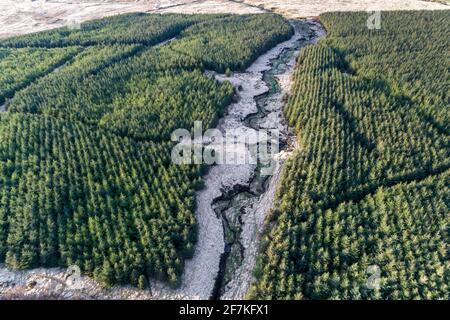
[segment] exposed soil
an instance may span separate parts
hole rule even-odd
[[[138,1],[114,0],[97,1],[75,0],[0,0],[0,39],[12,36],[46,30],[61,27],[107,16],[133,12],[167,13],[167,12],[190,13],[257,13],[263,11],[249,7],[244,4],[238,4],[224,0],[142,0]]]
[[[258,112],[245,118],[244,122],[247,126],[256,130],[275,129],[280,130],[279,153],[274,156],[275,167],[271,176],[264,176],[261,171],[262,167],[258,166],[255,171],[254,178],[242,191],[229,198],[228,207],[221,208],[225,232],[233,236],[227,239],[222,267],[218,281],[214,298],[227,299],[243,299],[253,279],[252,274],[255,264],[265,217],[272,210],[277,186],[285,161],[297,147],[295,136],[288,127],[283,115],[284,96],[290,93],[292,75],[294,71],[296,58],[301,48],[314,43],[326,33],[317,21],[292,21],[296,33],[291,39],[279,45],[258,59],[247,71],[252,72],[262,72],[262,78],[266,89],[265,93],[256,97]]]
[[[257,7],[252,7],[245,4],[231,1],[227,0],[201,0],[199,1],[193,1],[180,6],[166,8],[162,8],[157,11],[160,13],[182,13],[191,14],[198,13],[202,14],[213,13],[224,13],[245,14],[249,14],[262,13],[266,11],[262,9]]]
[[[316,17],[323,12],[334,11],[389,10],[420,10],[449,9],[449,5],[442,2],[414,0],[103,0],[6,0],[0,0],[0,39],[7,37],[55,28],[107,16],[131,12],[144,12],[165,13],[169,12],[186,13],[232,13],[236,14],[259,13],[267,11],[272,11],[283,15],[289,18],[310,17]]]

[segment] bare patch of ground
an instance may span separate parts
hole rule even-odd
[[[354,11],[377,10],[382,10],[386,11],[393,10],[426,10],[449,9],[450,7],[443,3],[429,1],[413,0],[236,0],[246,4],[263,8],[280,14],[289,18],[312,17],[318,16],[322,13],[336,11]]]
[[[139,3],[134,4],[114,2],[93,2],[73,1],[69,2],[57,1],[52,2],[40,0],[35,1],[25,0],[20,1],[10,0],[2,0],[0,3],[0,38],[4,38],[17,35],[41,31],[64,26],[111,15],[136,11],[146,11],[151,7],[147,4]]]
[[[256,7],[248,6],[244,4],[226,0],[208,0],[206,1],[198,1],[183,5],[184,6],[176,6],[158,10],[158,12],[165,13],[171,12],[174,13],[181,13],[192,14],[197,13],[201,14],[214,13],[224,13],[245,14],[249,14],[262,13],[266,11]]]

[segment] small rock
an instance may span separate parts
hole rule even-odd
[[[37,284],[37,282],[33,280],[34,281],[30,281],[27,286],[29,290],[30,289],[33,289]]]

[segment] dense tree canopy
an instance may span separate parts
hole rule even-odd
[[[450,50],[450,39],[447,35],[449,26],[449,11],[441,11],[434,14],[424,11],[414,13],[414,20],[405,20],[405,14],[400,12],[382,14],[382,28],[378,30],[369,30],[360,26],[367,18],[367,14],[356,14],[351,17],[355,28],[345,28],[341,14],[324,14],[323,19],[325,25],[332,27],[330,31],[333,36],[328,39],[330,45],[344,52],[348,60],[359,73],[371,77],[376,77],[381,74],[392,84],[392,89],[398,96],[402,94],[416,101],[420,107],[420,112],[437,125],[443,127],[449,132],[450,119],[448,109],[450,102]],[[389,19],[383,19],[386,14]]]
[[[208,126],[216,121],[218,116],[229,101],[234,89],[227,83],[221,85],[203,75],[199,65],[188,59],[174,58],[180,55],[172,51],[148,49],[144,52],[125,61],[100,68],[111,60],[129,53],[136,48],[127,46],[117,46],[113,47],[93,47],[85,50],[84,54],[77,57],[73,64],[57,73],[43,78],[15,95],[8,106],[11,112],[27,112],[51,115],[60,118],[65,118],[107,128],[120,135],[133,137],[137,139],[168,140],[172,131],[177,128],[190,128],[195,120],[204,121]],[[168,55],[160,55],[165,51]]]
[[[449,113],[449,39],[450,11],[382,13],[382,30],[368,30],[366,26],[367,13],[327,13],[319,17],[330,34],[319,45],[303,49],[299,58],[292,94],[285,110],[286,117],[298,136],[300,149],[287,164],[279,188],[274,211],[268,224],[262,252],[255,272],[257,279],[250,293],[250,297],[281,299],[297,298],[318,299],[426,299],[449,299],[448,228],[450,207],[449,186],[450,155],[448,125]],[[371,289],[367,286],[369,266],[377,266],[381,272],[380,289]]]
[[[94,276],[106,284],[123,283],[137,284],[139,275],[164,277],[175,284],[183,266],[182,259],[191,254],[195,240],[194,194],[195,182],[198,178],[199,168],[188,166],[184,167],[171,164],[167,144],[141,143],[99,130],[93,130],[79,122],[64,121],[52,117],[10,113],[0,117],[0,179],[2,187],[0,197],[0,259],[5,259],[8,266],[16,270],[40,266],[77,265],[85,272]]]

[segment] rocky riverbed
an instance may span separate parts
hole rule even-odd
[[[236,101],[229,106],[227,114],[220,120],[217,128],[225,137],[228,132],[244,140],[250,140],[261,131],[277,129],[279,133],[279,152],[273,155],[273,169],[270,175],[265,175],[263,164],[250,162],[235,164],[224,163],[213,166],[205,177],[205,188],[197,194],[197,216],[199,228],[199,238],[193,259],[187,261],[181,287],[177,290],[170,290],[160,283],[152,283],[153,295],[158,298],[243,299],[250,284],[265,216],[272,208],[276,187],[285,159],[296,149],[295,139],[285,121],[282,111],[284,104],[283,97],[289,93],[297,55],[303,46],[316,43],[325,33],[319,22],[312,20],[292,21],[296,34],[289,40],[281,43],[257,59],[245,72],[226,75],[208,72],[209,76],[214,77],[219,81],[230,81],[236,89]],[[255,156],[248,150],[241,150],[240,156],[250,158]],[[272,137],[258,136],[258,143],[263,143]]]

